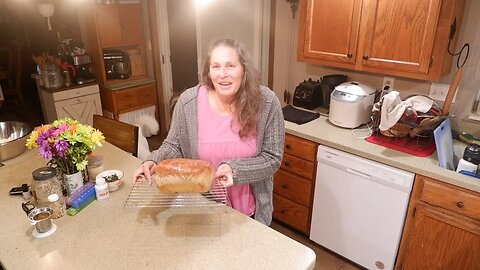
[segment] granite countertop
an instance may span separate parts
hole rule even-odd
[[[75,216],[66,216],[52,221],[58,228],[54,234],[43,239],[33,238],[32,233],[33,227],[21,208],[22,196],[9,196],[8,191],[14,186],[19,186],[23,183],[31,183],[31,171],[45,165],[45,160],[39,157],[36,150],[28,150],[19,156],[4,162],[5,166],[0,168],[0,239],[0,261],[6,269],[200,269],[313,269],[316,256],[311,249],[256,221],[226,206],[157,208],[137,208],[124,206],[132,188],[131,176],[142,161],[105,142],[102,147],[95,149],[95,154],[104,156],[105,169],[119,169],[124,172],[125,187],[110,194],[109,201],[102,203],[94,201]]]
[[[333,125],[328,121],[328,117],[320,116],[321,117],[305,124],[299,125],[291,122],[285,121],[286,132],[293,135],[316,142],[320,144],[341,150],[369,159],[408,171],[426,176],[460,187],[468,189],[473,191],[480,192],[480,179],[460,174],[454,171],[448,170],[438,166],[437,151],[428,157],[418,157],[394,150],[365,141],[364,139],[356,138],[352,135],[352,129],[341,128]]]
[[[104,85],[103,87],[113,91],[118,90],[126,89],[129,88],[143,85],[153,83],[156,81],[153,79],[140,79],[138,80],[127,81],[126,83],[119,83],[111,85]]]
[[[79,85],[80,84],[73,84],[72,86],[68,87],[50,88],[46,88],[42,86],[40,86],[40,90],[42,90],[53,94],[54,93],[65,91],[69,90],[82,88],[90,86],[96,85],[99,83],[97,82],[90,82],[92,83],[87,83]]]

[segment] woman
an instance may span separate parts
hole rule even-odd
[[[164,159],[179,158],[200,159],[211,163],[215,169],[214,180],[224,181],[227,188],[227,204],[237,210],[267,225],[271,223],[273,207],[272,202],[273,174],[280,166],[283,153],[284,135],[284,121],[280,103],[273,91],[260,85],[259,76],[247,54],[239,42],[229,39],[223,39],[215,42],[209,49],[202,76],[203,83],[187,90],[181,94],[175,106],[168,135],[158,150],[152,152],[141,166],[134,174],[134,181],[144,173],[150,184],[157,162]]]

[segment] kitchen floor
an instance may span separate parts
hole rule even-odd
[[[363,268],[335,254],[311,241],[305,236],[281,224],[274,221],[270,227],[275,230],[311,248],[316,254],[316,261],[315,270],[354,270],[363,269]],[[149,145],[150,151],[157,150],[166,136],[162,134],[160,134],[147,138]]]

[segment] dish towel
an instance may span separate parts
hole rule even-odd
[[[311,121],[315,119],[319,118],[320,114],[317,112],[309,112],[304,110],[298,109],[290,105],[288,105],[282,108],[282,109],[285,121],[293,122],[300,125]]]
[[[402,101],[399,95],[399,91],[392,91],[387,94],[383,96],[383,100],[381,108],[381,117],[380,122],[379,129],[383,131],[387,130],[396,124],[399,120],[403,114],[406,108],[410,106],[416,111],[424,113],[429,111],[433,104],[433,100],[427,97],[423,96],[414,96]]]

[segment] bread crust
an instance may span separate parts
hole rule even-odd
[[[213,168],[209,163],[201,160],[197,160],[178,158],[176,159],[171,159],[160,161],[157,165],[155,170],[156,176],[156,183],[161,193],[199,193],[208,192],[213,178]]]

